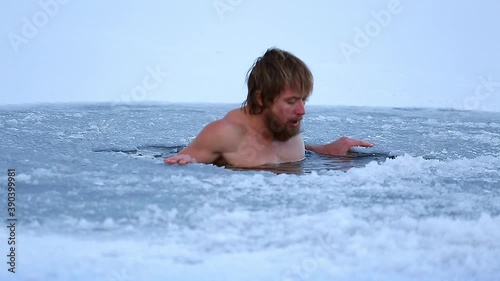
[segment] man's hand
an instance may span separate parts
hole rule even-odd
[[[190,155],[184,154],[179,154],[168,158],[164,158],[164,163],[169,164],[174,164],[179,163],[177,164],[183,165],[189,163],[196,163],[196,159],[192,158]]]
[[[366,147],[371,147],[375,145],[369,142],[350,138],[348,137],[343,137],[329,144],[321,145],[306,145],[306,149],[312,150],[317,153],[334,156],[345,156],[351,147],[357,146]]]

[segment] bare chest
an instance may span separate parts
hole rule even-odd
[[[305,154],[305,150],[303,141],[300,135],[296,136],[285,142],[271,141],[262,140],[255,136],[247,135],[241,141],[233,151],[223,154],[223,158],[231,165],[241,167],[253,167],[268,164],[276,164],[295,161],[303,159]]]

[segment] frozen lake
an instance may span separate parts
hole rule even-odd
[[[322,157],[312,153],[289,174],[266,171],[235,171],[211,165],[166,166],[162,161],[162,157],[189,143],[207,123],[223,117],[228,110],[239,105],[209,104],[121,105],[92,104],[88,105],[40,105],[0,107],[1,153],[0,168],[16,168],[18,226],[17,231],[17,274],[7,272],[7,228],[0,229],[1,280],[319,280],[500,280],[500,113],[428,109],[308,106],[303,125],[305,143],[326,143],[345,135],[374,142],[377,147],[364,151],[372,156],[348,159]],[[7,200],[6,188],[2,188],[0,194],[2,218],[6,218]],[[5,171],[1,177],[6,187],[7,175]]]

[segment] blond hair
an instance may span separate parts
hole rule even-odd
[[[305,95],[309,95],[313,89],[313,77],[311,72],[304,62],[289,52],[276,48],[272,48],[267,50],[263,56],[258,58],[248,72],[246,79],[248,90],[247,100],[243,102],[242,107],[248,106],[250,114],[260,114],[262,110],[270,106],[278,95],[284,90],[285,86],[289,86],[293,90]],[[259,92],[262,100],[262,106],[258,101],[258,96]]]

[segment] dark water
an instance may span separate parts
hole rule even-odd
[[[267,171],[279,174],[283,173],[288,174],[307,174],[313,171],[330,170],[347,170],[354,167],[362,167],[373,161],[379,163],[383,162],[388,158],[393,160],[396,156],[389,153],[373,152],[357,152],[353,151],[344,157],[334,157],[322,155],[311,151],[306,151],[305,159],[300,161],[277,164],[271,164],[248,168],[244,168],[229,166],[223,166],[226,168],[237,171]],[[150,146],[140,146],[136,148],[121,149],[119,148],[101,148],[93,149],[94,152],[126,153],[134,157],[142,157],[154,159],[157,158],[163,158],[175,155],[186,146],[170,146],[152,145]]]

